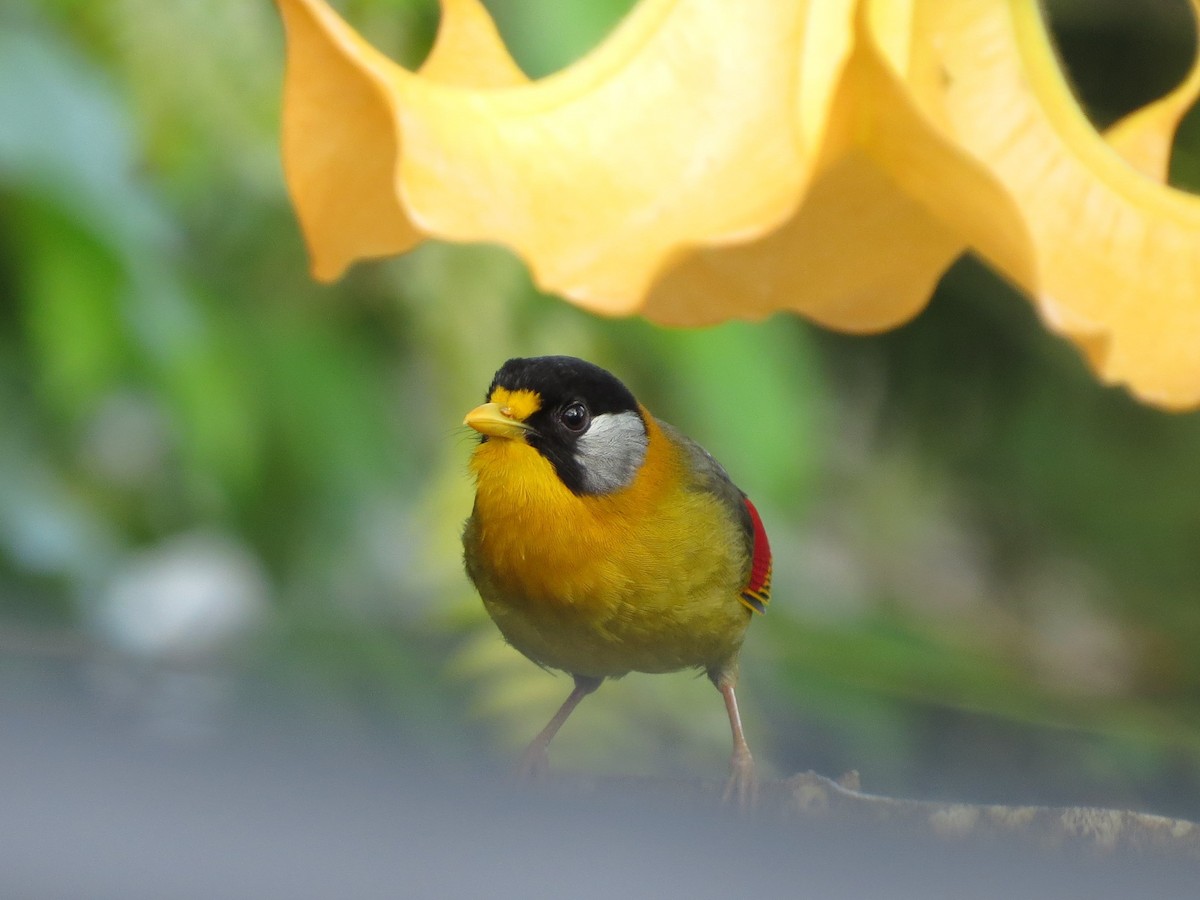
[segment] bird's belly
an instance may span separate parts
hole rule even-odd
[[[705,530],[658,528],[649,533],[617,529],[561,528],[546,522],[480,526],[477,509],[466,532],[468,569],[488,611],[509,643],[536,662],[578,675],[617,676],[633,671],[664,672],[693,667],[717,669],[731,661],[740,647],[751,614],[737,599],[745,562],[731,550],[702,539]]]
[[[668,610],[662,603],[647,603],[645,595],[635,598],[611,597],[569,606],[532,603],[526,598],[514,603],[511,594],[484,595],[485,606],[507,641],[535,662],[578,675],[619,676],[631,672],[669,672],[691,667],[718,669],[730,661],[739,649],[751,614],[729,595],[692,596]]]

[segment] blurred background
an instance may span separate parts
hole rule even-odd
[[[768,774],[857,769],[871,792],[966,801],[1106,805],[1200,819],[1200,417],[1159,413],[1095,383],[1073,349],[1044,331],[1027,302],[974,260],[959,261],[919,319],[881,337],[839,337],[787,316],[690,332],[595,318],[534,290],[521,264],[498,248],[428,245],[404,258],[359,266],[333,287],[312,282],[277,158],[282,28],[267,1],[9,0],[0,18],[0,693],[170,746],[203,747],[233,739],[251,722],[386,756],[500,774],[567,693],[570,680],[544,672],[502,644],[461,570],[459,534],[473,495],[464,467],[474,441],[459,424],[506,357],[547,353],[582,355],[617,372],[649,407],[705,444],[758,503],[776,551],[774,604],[748,635],[740,694],[752,747]],[[723,777],[730,744],[721,700],[706,681],[685,673],[610,682],[584,705],[554,745],[558,767],[591,772]],[[1099,127],[1177,84],[1191,60],[1193,30],[1185,1],[1053,0],[1047,5],[1067,68]],[[629,0],[488,0],[516,57],[532,76],[553,72],[593,46],[630,6]],[[348,0],[337,7],[374,42],[407,64],[420,62],[438,21],[434,0]],[[1200,190],[1200,122],[1192,117],[1179,137],[1172,181]]]

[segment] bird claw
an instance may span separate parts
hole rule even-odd
[[[549,772],[549,758],[546,746],[537,741],[528,746],[522,754],[515,772],[515,780],[520,783],[530,784],[542,781],[546,778]]]
[[[758,781],[754,761],[749,752],[735,752],[731,760],[731,771],[722,795],[722,804],[734,806],[739,812],[745,812],[756,807],[758,800]]]

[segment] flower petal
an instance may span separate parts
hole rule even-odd
[[[859,332],[887,329],[908,320],[924,307],[947,266],[966,249],[968,241],[993,245],[1012,268],[1026,271],[1029,258],[1028,237],[1019,213],[1003,187],[978,163],[945,138],[910,98],[894,67],[904,65],[913,39],[912,4],[891,2],[859,7],[854,18],[854,42],[831,106],[817,177],[792,217],[774,232],[743,246],[695,248],[654,288],[644,313],[665,322],[690,324],[741,315],[762,315],[784,307],[839,330]]]
[[[763,317],[778,309],[790,309],[834,329],[856,332],[880,331],[905,321],[923,309],[945,268],[964,251],[963,240],[896,185],[870,157],[857,151],[841,158],[814,182],[794,216],[765,236],[745,244],[693,248],[654,285],[643,311],[647,317],[664,324],[695,325],[735,318]]]
[[[963,241],[908,183],[915,177],[902,160],[925,161],[923,181],[941,184],[947,147],[926,148],[934,131],[909,123],[879,127],[873,119],[911,113],[899,82],[854,42],[864,27],[854,1],[783,4],[760,0],[731,23],[709,5],[660,0],[644,2],[599,50],[557,76],[526,86],[475,0],[448,1],[438,42],[427,66],[416,77],[380,56],[319,0],[279,0],[289,22],[289,74],[329,86],[321,103],[309,103],[311,126],[286,141],[287,158],[311,159],[312,132],[350,137],[348,146],[318,158],[308,183],[289,177],[299,210],[311,198],[326,202],[302,217],[319,277],[335,278],[355,258],[406,249],[426,232],[453,240],[485,240],[508,244],[524,255],[540,284],[605,313],[642,311],[655,320],[693,324],[790,308],[836,328],[861,331],[889,328],[920,311],[945,267],[963,250]],[[911,9],[891,4],[876,16],[891,53],[902,53],[910,38]],[[466,60],[473,40],[481,47],[468,58],[484,58],[499,77],[482,79]],[[381,204],[402,227],[394,249],[387,243]],[[975,184],[945,190],[947,196],[978,196]],[[478,84],[513,85],[511,90],[476,90]],[[990,209],[1004,204],[981,190]],[[343,98],[357,94],[365,99],[355,106]],[[399,169],[398,185],[383,177]]]
[[[400,145],[386,95],[386,80],[381,73],[390,65],[324,5],[282,0],[279,4],[286,28],[287,53],[282,120],[282,153],[286,180],[308,247],[313,277],[323,281],[336,280],[355,259],[401,253],[420,242],[423,236],[413,225],[391,186]]]
[[[739,16],[729,18],[717,5],[661,0],[645,0],[597,50],[565,70],[539,82],[479,90],[471,77],[433,78],[407,72],[374,52],[320,0],[278,0],[289,25],[289,66],[284,136],[288,175],[319,277],[334,278],[355,258],[400,250],[426,233],[457,241],[488,241],[509,245],[525,258],[539,283],[597,310],[619,314],[637,309],[657,272],[685,246],[749,239],[774,227],[791,212],[809,178],[840,66],[848,52],[851,0],[787,3],[759,0],[739,5]],[[438,57],[434,75],[454,62],[448,54]]]
[[[1048,323],[1078,343],[1103,379],[1126,384],[1141,398],[1175,408],[1200,403],[1200,199],[1163,186],[1171,133],[1200,88],[1200,64],[1178,90],[1117,125],[1105,140],[1086,122],[1063,80],[1034,0],[839,0],[835,2],[751,0],[729,18],[714,4],[644,0],[598,50],[551,78],[527,83],[476,0],[446,0],[440,41],[422,73],[410,73],[375,52],[320,0],[278,0],[287,23],[289,56],[285,101],[285,167],[318,278],[336,278],[354,259],[402,251],[427,236],[507,244],[525,258],[539,283],[598,311],[623,314],[640,308],[662,320],[693,323],[790,307],[843,330],[887,328],[916,312],[947,263],[967,244],[1031,294]]]
[[[356,259],[396,254],[410,249],[426,237],[413,224],[394,187],[401,146],[389,93],[392,79],[400,68],[377,52],[324,4],[279,0],[287,34],[288,60],[284,86],[283,157],[289,190],[308,243],[314,278],[335,281]],[[424,78],[452,85],[509,86],[527,80],[506,50],[486,10],[475,0],[445,0],[436,42],[420,71]]]
[[[716,5],[650,0],[638,6],[599,49],[560,73],[522,88],[485,92],[449,91],[408,78],[396,83],[396,114],[402,124],[406,151],[401,167],[402,191],[413,216],[429,233],[455,240],[507,243],[527,260],[538,284],[595,310],[621,314],[637,309],[657,272],[681,244],[739,239],[771,228],[790,211],[810,171],[800,133],[793,127],[801,44],[805,37],[804,5],[757,0],[740,5],[738,17],[727,17]]]
[[[970,239],[974,247],[1033,296],[1046,322],[1079,345],[1102,380],[1127,385],[1140,399],[1169,408],[1195,407],[1200,399],[1200,198],[1163,186],[1130,165],[1091,127],[1066,85],[1035,0],[919,0],[915,27],[924,39],[916,46],[907,79],[913,96],[946,136],[988,169],[1012,197],[1031,238],[1032,266],[1014,265],[1010,247],[995,243],[985,229]],[[1153,161],[1154,153],[1133,153],[1142,164]]]
[[[643,312],[652,319],[669,324],[700,324],[732,317],[760,317],[786,307],[832,328],[860,332],[887,329],[922,310],[943,270],[964,250],[964,243],[919,202],[899,188],[864,145],[862,135],[869,132],[870,113],[860,104],[871,96],[871,85],[865,81],[862,45],[854,41],[827,111],[818,173],[789,219],[771,232],[750,242],[692,247],[654,286]]]
[[[428,57],[419,70],[422,76],[447,84],[475,87],[504,87],[522,84],[528,80],[506,49],[493,21],[484,6],[477,0],[442,0],[440,25],[435,43]]]

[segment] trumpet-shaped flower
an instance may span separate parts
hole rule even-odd
[[[426,238],[507,244],[525,260],[539,285],[594,311],[689,325],[790,309],[835,329],[864,332],[893,328],[919,312],[950,262],[971,249],[1031,297],[1048,326],[1077,343],[1102,381],[1124,384],[1142,400],[1176,409],[1200,406],[1200,199],[1164,184],[1174,130],[1200,91],[1200,66],[1175,91],[1100,134],[1090,126],[1064,80],[1035,0],[744,0],[732,16],[726,6],[694,0],[643,0],[600,47],[555,75],[531,82],[520,72],[478,0],[442,0],[442,25],[429,59],[414,73],[381,56],[321,0],[278,0],[288,33],[282,145],[287,179],[317,278],[332,281],[357,259],[403,252]]]

